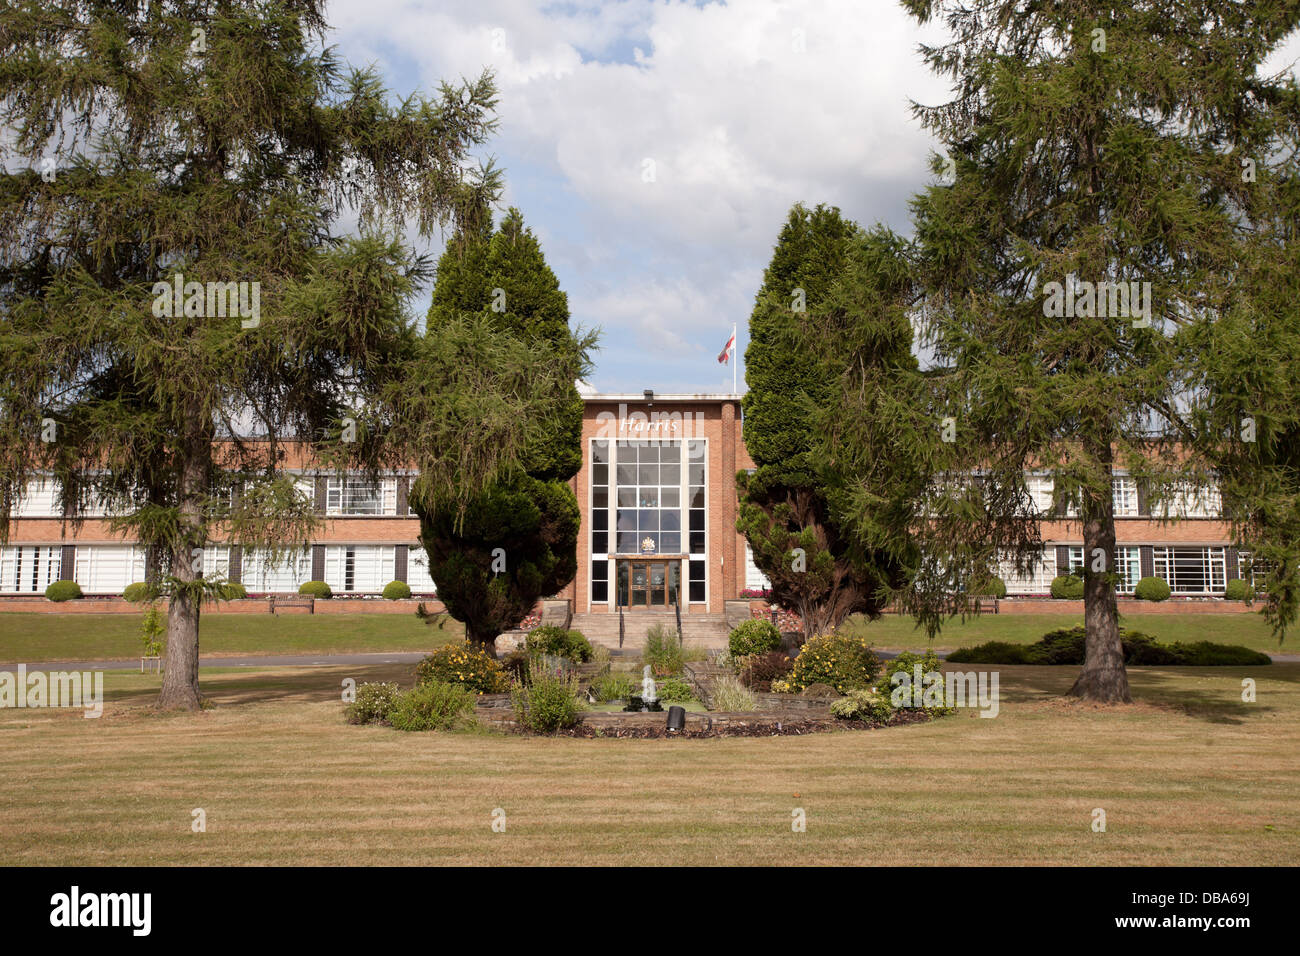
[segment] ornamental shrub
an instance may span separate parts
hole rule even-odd
[[[74,580],[61,580],[50,583],[43,594],[47,599],[56,602],[63,602],[75,599],[81,599],[83,595],[80,586]]]
[[[1157,602],[1164,601],[1170,598],[1171,594],[1170,586],[1163,580],[1157,577],[1143,577],[1137,583],[1134,594],[1137,599]]]
[[[1120,635],[1126,664],[1130,666],[1252,666],[1272,663],[1268,655],[1240,646],[1206,642],[1161,644],[1147,634],[1120,627]],[[1058,665],[1078,665],[1083,663],[1086,651],[1086,633],[1083,626],[1051,631],[1034,644],[1026,645],[992,642],[951,652],[946,659],[951,663]]]
[[[1225,599],[1233,601],[1251,601],[1254,597],[1254,589],[1245,580],[1237,578],[1227,581],[1224,594]]]
[[[794,661],[781,651],[773,651],[765,654],[755,655],[746,659],[740,670],[740,681],[751,689],[762,692],[770,692],[773,681],[787,679],[794,667]]]
[[[1006,597],[1007,593],[1005,582],[1000,577],[992,576],[986,580],[983,584],[976,588],[974,593],[978,596],[986,596],[1001,599]]]
[[[551,733],[574,726],[578,721],[584,706],[578,696],[577,680],[571,675],[553,673],[535,668],[530,685],[515,684],[511,689],[511,702],[517,723],[521,728],[534,733]]]
[[[622,673],[606,673],[597,678],[591,685],[592,692],[598,701],[605,702],[620,700],[625,700],[637,692],[637,686],[630,674]]]
[[[551,625],[536,627],[528,633],[525,640],[525,649],[530,654],[541,654],[564,658],[575,663],[586,663],[592,659],[593,649],[587,638],[579,631],[566,629]]]
[[[308,581],[299,586],[298,593],[302,595],[308,595],[317,598],[324,599],[328,599],[332,598],[332,590],[326,582],[322,581]]]
[[[157,587],[149,582],[135,582],[126,586],[123,593],[123,598],[130,603],[141,603],[156,600],[159,595]]]
[[[691,685],[682,678],[672,676],[655,681],[658,701],[674,703],[694,700],[695,696]]]
[[[460,729],[474,724],[474,694],[464,686],[434,680],[422,683],[412,690],[398,696],[388,712],[388,722],[396,729],[404,731],[420,731]]]
[[[1084,583],[1081,577],[1066,574],[1057,576],[1053,579],[1050,586],[1051,596],[1055,599],[1067,599],[1076,600],[1084,598]]]
[[[382,594],[383,598],[389,600],[402,600],[409,599],[412,593],[409,585],[405,582],[397,580],[393,580],[384,587]]]
[[[833,632],[807,640],[794,662],[788,683],[796,693],[815,683],[827,684],[842,694],[853,688],[870,686],[880,669],[880,661],[865,639],[840,632]]]
[[[345,720],[351,724],[386,723],[391,710],[396,703],[399,695],[397,683],[391,682],[365,682],[357,687],[355,700],[345,709]]]
[[[947,699],[946,682],[929,685],[925,684],[925,675],[941,671],[941,662],[933,650],[928,650],[923,654],[903,652],[886,662],[884,672],[877,684],[877,691],[888,696],[892,706],[896,690],[900,695],[900,706],[910,706],[917,698],[909,691],[915,684],[918,664],[922,678],[921,695],[925,711],[932,716],[950,711],[952,702]],[[904,683],[901,677],[896,684],[894,675],[904,673],[908,675],[908,691],[897,691]]]
[[[753,692],[744,686],[734,677],[724,676],[715,683],[712,694],[711,709],[716,711],[731,712],[743,712],[757,710],[757,700]]]
[[[859,688],[849,692],[847,696],[834,700],[830,705],[830,713],[839,719],[864,721],[874,724],[888,723],[893,717],[894,711],[887,694],[871,689]]]
[[[751,619],[743,622],[730,632],[729,641],[729,650],[733,657],[763,654],[779,649],[781,644],[781,635],[776,626],[769,621],[761,619]]]
[[[459,684],[476,694],[505,692],[509,687],[505,669],[501,662],[490,656],[481,645],[466,642],[449,644],[437,649],[419,663],[416,668],[417,681],[421,684],[431,682]]]

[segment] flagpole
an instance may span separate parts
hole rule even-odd
[[[738,343],[736,340],[737,328],[737,323],[733,323],[733,334],[732,338],[733,344],[733,360],[732,364],[733,376],[733,394],[736,394],[737,387]]]

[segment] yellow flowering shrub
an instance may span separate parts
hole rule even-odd
[[[416,666],[417,681],[421,684],[431,681],[459,684],[478,694],[505,692],[509,687],[509,681],[504,667],[499,661],[492,657],[480,645],[467,643],[449,644],[434,651]]]
[[[800,650],[788,680],[791,691],[798,692],[815,683],[829,684],[842,694],[856,688],[868,686],[880,671],[881,663],[869,645],[863,638],[832,632],[808,640]]]

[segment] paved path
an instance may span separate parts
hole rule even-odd
[[[338,666],[365,666],[383,664],[415,664],[427,655],[423,652],[390,652],[384,653],[296,655],[273,655],[200,658],[200,668]],[[99,661],[58,661],[24,662],[29,670],[138,670],[140,665],[139,657],[133,660]],[[1300,654],[1269,654],[1273,661],[1279,663],[1300,663]],[[877,655],[884,660],[898,656],[899,651],[878,650]],[[17,667],[18,662],[0,664],[0,670],[12,670]],[[944,659],[947,651],[937,651],[937,656]]]

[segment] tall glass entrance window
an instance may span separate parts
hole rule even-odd
[[[675,442],[618,442],[616,528],[616,551],[621,554],[654,553],[681,554],[681,445]]]

